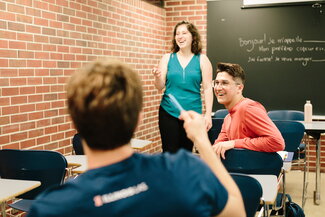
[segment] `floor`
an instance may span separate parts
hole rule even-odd
[[[310,172],[308,176],[308,180],[309,182],[307,190],[307,199],[304,211],[306,217],[321,217],[325,216],[325,189],[323,185],[324,185],[325,181],[324,174],[321,174],[321,204],[319,205],[314,205],[313,198],[313,196],[315,188],[315,173]],[[301,171],[290,171],[290,172],[286,174],[286,190],[291,196],[293,201],[301,206],[302,202],[302,194],[303,172]]]

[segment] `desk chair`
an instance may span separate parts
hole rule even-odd
[[[247,217],[254,217],[259,207],[261,198],[263,193],[262,188],[259,182],[254,178],[244,174],[235,173],[231,173],[231,175],[238,187],[242,195],[242,196],[244,203],[246,214]]]
[[[226,114],[227,116],[228,114],[229,113],[227,109],[220,109],[215,112],[213,117],[216,118],[225,118]]]
[[[46,189],[51,186],[59,185],[63,183],[66,172],[67,162],[65,158],[61,153],[53,151],[41,150],[24,150],[4,149],[0,151],[0,176],[3,178],[11,179],[32,180],[41,182],[41,186],[34,189],[17,197],[17,198],[22,199],[12,203],[8,205],[15,209],[23,211],[28,212],[33,201],[37,195]]]
[[[82,143],[82,139],[80,134],[78,133],[77,133],[73,136],[72,141],[72,143],[74,151],[76,155],[84,155],[84,153]]]
[[[222,118],[212,118],[212,126],[208,132],[208,136],[211,143],[212,144],[214,144],[214,142],[217,138],[221,130],[224,119]]]
[[[272,110],[268,112],[268,116],[273,120],[288,120],[303,121],[304,119],[304,113],[302,111],[292,110]]]
[[[294,110],[272,110],[268,112],[268,116],[269,116],[271,120],[285,120],[300,121],[304,121],[304,114],[302,111]],[[294,155],[293,159],[296,160],[300,160],[301,158],[305,158],[306,152],[306,146],[304,143],[300,143],[299,147],[294,151]]]
[[[295,152],[299,146],[304,136],[305,128],[303,124],[299,122],[293,121],[289,121],[273,120],[273,121],[281,133],[283,138],[284,138],[285,144],[285,151],[290,152]],[[302,201],[302,207],[304,207],[306,196],[306,166],[307,166],[306,162],[306,158],[305,157],[304,166],[303,186]]]
[[[275,175],[278,179],[280,185],[280,180],[282,180],[283,192],[285,192],[285,186],[284,188],[285,178],[285,174],[282,169],[283,165],[283,161],[280,155],[275,152],[260,152],[244,149],[231,149],[225,152],[225,159],[221,159],[222,162],[226,169],[231,173],[255,174],[270,175]],[[269,214],[269,206],[264,203],[264,208],[265,216]],[[272,206],[272,209],[275,209],[275,206]],[[286,201],[284,197],[282,201]]]

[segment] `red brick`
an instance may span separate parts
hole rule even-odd
[[[34,120],[44,118],[43,112],[35,112],[33,113],[29,113],[28,116],[29,116],[28,119],[30,120]]]
[[[25,24],[16,23],[8,22],[8,29],[11,30],[16,31],[20,31],[24,32],[26,28],[25,25]]]
[[[10,85],[13,86],[19,86],[26,85],[27,83],[27,82],[26,78],[11,78],[10,81]]]
[[[34,70],[35,69],[19,69],[19,76],[34,76],[35,75]]]
[[[20,87],[19,90],[20,94],[32,94],[37,93],[35,91],[35,87]]]
[[[23,140],[27,138],[27,132],[23,132],[15,134],[14,134],[10,136],[10,140],[13,142]]]
[[[15,50],[0,50],[0,57],[16,58],[17,58],[17,51]]]
[[[12,105],[21,104],[27,103],[27,96],[18,96],[16,97],[11,97],[11,103]]]
[[[27,112],[31,112],[35,111],[35,104],[26,104],[28,105],[24,105],[20,106],[20,112],[26,113]]]
[[[7,144],[9,143],[9,136],[7,135],[3,136],[0,136],[0,145]]]
[[[11,123],[24,122],[28,120],[27,118],[27,114],[22,114],[18,115],[15,115],[11,116]]]
[[[10,41],[9,42],[9,48],[12,49],[26,49],[26,43],[24,42]]]
[[[50,136],[43,136],[45,137],[38,138],[37,141],[37,145],[43,144],[47,143],[51,141]]]
[[[8,11],[16,13],[19,13],[24,14],[25,12],[25,7],[17,5],[9,4],[7,6]]]
[[[0,106],[6,106],[10,105],[10,98],[8,97],[4,98],[6,97],[0,97]]]
[[[2,96],[11,96],[18,95],[19,93],[19,88],[14,87],[12,88],[2,88]]]
[[[0,117],[0,126],[9,124],[10,123],[9,116],[5,116],[7,117]]]
[[[20,126],[20,130],[23,131],[34,129],[36,125],[35,122],[24,122],[26,123],[21,123]]]
[[[7,107],[3,107],[2,110],[2,115],[4,115],[17,114],[19,111],[19,107],[17,106],[9,106]]]
[[[34,24],[36,25],[45,26],[49,26],[49,20],[44,19],[35,17],[34,20]]]
[[[17,34],[17,40],[26,41],[33,41],[34,39],[32,34],[18,33]]]
[[[31,147],[31,146],[35,146],[36,144],[36,139],[32,139],[28,140],[20,142],[21,149],[25,149]]]

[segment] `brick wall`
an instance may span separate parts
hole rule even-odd
[[[72,72],[83,64],[99,57],[108,56],[118,58],[128,63],[138,71],[144,84],[144,118],[135,135],[136,138],[152,140],[153,144],[145,150],[149,152],[160,152],[160,140],[157,117],[157,113],[161,95],[153,86],[153,78],[150,71],[159,61],[162,55],[168,51],[173,27],[180,20],[190,20],[198,26],[205,43],[206,39],[206,1],[199,0],[187,1],[166,0],[164,9],[139,0],[86,0],[82,1],[70,0],[2,0],[0,6],[0,148],[37,149],[46,149],[59,151],[66,154],[71,152],[71,138],[75,131],[66,110],[65,93],[65,84]]]

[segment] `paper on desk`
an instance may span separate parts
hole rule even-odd
[[[284,162],[291,162],[293,158],[294,153],[293,152],[281,151],[276,152],[280,155]]]

